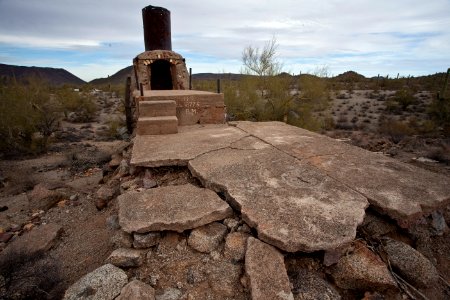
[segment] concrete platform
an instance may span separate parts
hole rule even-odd
[[[310,252],[335,248],[354,239],[357,227],[363,220],[368,205],[397,221],[402,226],[407,227],[422,215],[450,204],[450,179],[446,176],[433,173],[314,133],[278,122],[255,123],[238,121],[234,126],[214,125],[179,127],[178,135],[136,136],[131,163],[137,166],[151,167],[177,165],[187,165],[191,171],[207,188],[223,193],[231,206],[242,213],[243,219],[258,232],[258,238],[267,243],[289,252],[303,251]]]
[[[173,116],[159,116],[157,117],[140,117],[137,122],[137,127],[136,132],[138,136],[149,135],[157,135],[174,134],[178,132],[178,121],[177,117]]]
[[[143,97],[138,97],[139,101],[158,101],[171,100],[176,101],[176,115],[180,126],[200,124],[223,124],[225,121],[225,115],[224,94],[193,90],[146,90]]]

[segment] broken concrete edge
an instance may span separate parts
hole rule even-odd
[[[190,159],[173,159],[163,160],[155,162],[145,162],[131,158],[130,163],[130,165],[137,167],[150,168],[166,167],[168,166],[177,167],[175,166],[185,167],[187,166]]]
[[[399,211],[388,207],[382,207],[368,195],[363,191],[357,189],[334,177],[327,172],[323,170],[326,175],[336,181],[357,193],[366,198],[372,208],[381,214],[387,216],[391,219],[397,222],[398,225],[402,228],[408,228],[420,221],[421,217],[425,217],[438,210],[443,209],[450,205],[450,196],[443,199],[438,199],[439,205],[429,206],[425,203],[417,205],[417,212],[410,214],[403,214]],[[300,161],[305,162],[313,168],[318,168],[309,162],[313,157],[299,158],[291,153],[276,145],[264,138],[252,133],[245,129],[246,125],[256,123],[248,121],[234,121],[229,123],[227,124],[241,130],[250,136],[256,138],[282,152]],[[303,135],[318,138],[327,141],[335,142],[336,140],[330,137],[313,132],[297,127],[296,130],[301,131]],[[354,151],[364,154],[368,152],[372,154],[377,154],[361,148],[344,144],[343,145]],[[271,121],[269,122],[260,122],[262,123],[278,125],[286,125],[285,123],[277,121]],[[322,157],[331,155],[335,156],[340,154],[332,153],[334,154],[322,154],[314,157]],[[385,159],[387,158],[384,154],[378,154]],[[411,166],[417,168],[417,166]]]

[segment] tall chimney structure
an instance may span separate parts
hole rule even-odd
[[[171,36],[171,28],[170,11],[165,8],[150,5],[143,8],[142,11],[143,23],[144,31],[145,51],[162,50],[172,51]]]

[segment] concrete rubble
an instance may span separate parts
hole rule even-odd
[[[131,167],[135,169],[134,175],[124,174],[121,193],[118,197],[118,225],[111,226],[114,250],[106,261],[141,277],[129,283],[120,283],[121,294],[117,299],[147,297],[151,299],[311,299],[349,299],[365,295],[366,299],[401,297],[405,295],[388,265],[419,288],[438,287],[443,294],[446,286],[439,286],[439,273],[427,257],[405,243],[385,238],[404,234],[401,228],[428,222],[433,233],[442,236],[448,233],[444,208],[448,206],[450,191],[445,177],[337,141],[302,129],[275,122],[259,123],[237,122],[232,125],[202,125],[179,127],[177,134],[136,136],[131,158]],[[160,168],[183,168],[182,176],[174,175],[173,180],[159,178]],[[154,180],[155,184],[144,184],[144,179]],[[356,239],[357,231],[362,238]]]
[[[153,231],[161,231],[168,230],[180,232],[207,224],[214,221],[221,220],[231,215],[232,211],[228,204],[224,201],[220,199],[218,195],[210,190],[196,187],[188,184],[189,185],[163,187],[140,192],[128,192],[118,197],[119,207],[119,222],[123,230],[130,233],[145,233]]]
[[[292,300],[294,299],[290,287],[289,279],[284,264],[284,257],[277,249],[250,236],[247,241],[247,246],[245,264],[245,271],[249,278],[250,288],[252,299],[269,299]]]

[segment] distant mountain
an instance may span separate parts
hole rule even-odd
[[[14,78],[18,81],[21,82],[25,81],[30,78],[36,78],[47,82],[51,85],[62,85],[66,84],[73,85],[82,85],[86,83],[86,82],[64,69],[58,68],[36,67],[15,66],[15,65],[0,64],[0,78]]]
[[[195,80],[215,80],[219,79],[224,80],[222,79],[235,80],[240,80],[243,76],[247,76],[246,75],[231,73],[199,73],[195,74],[192,74],[192,78]]]
[[[124,84],[125,86],[127,76],[130,76],[133,70],[133,66],[129,66],[120,70],[111,76],[110,76],[106,78],[101,78],[95,79],[89,82],[90,84],[97,85],[106,85],[110,84],[113,85]]]
[[[366,77],[356,72],[352,71],[347,71],[342,74],[338,75],[335,77],[334,78],[335,80],[342,81],[352,82],[363,81],[367,78]]]

